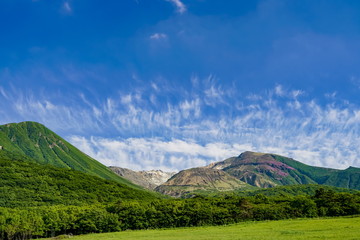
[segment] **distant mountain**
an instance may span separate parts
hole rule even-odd
[[[297,184],[315,184],[315,181],[306,175],[300,172],[292,166],[278,160],[275,155],[250,152],[243,152],[240,156],[227,159],[226,160],[208,165],[207,168],[222,170],[239,179],[253,186],[264,188],[286,185]],[[294,160],[287,159],[289,162]]]
[[[46,164],[67,169],[73,169],[106,179],[111,180],[128,185],[134,188],[140,188],[140,187],[121,177],[120,177],[111,171],[105,166],[82,152],[53,132],[41,124],[34,122],[23,122],[19,123],[13,123],[2,125],[0,127],[0,149],[3,153],[3,155],[7,153],[22,156],[22,159],[42,164]]]
[[[145,188],[153,190],[154,189],[158,186],[164,183],[176,173],[174,172],[164,172],[160,170],[140,171],[135,171],[125,168],[111,166],[109,169],[120,176],[132,182]]]
[[[208,165],[206,168],[219,169],[224,171],[237,178],[254,186],[265,188],[285,185],[302,184],[321,184],[345,188],[360,189],[360,168],[356,168],[352,167],[345,170],[332,169],[328,168],[315,167],[304,164],[293,159],[274,154],[270,154],[250,152],[245,152],[236,157],[230,158],[226,160]]]
[[[127,185],[107,180],[78,171],[41,164],[36,163],[28,160],[23,161],[23,155],[9,152],[5,150],[0,150],[0,207],[24,207],[39,206],[62,205],[83,205],[103,203],[114,203],[120,200],[129,199],[146,200],[160,198],[157,194],[148,191],[132,188]]]
[[[304,184],[320,184],[343,188],[356,189],[360,190],[360,168],[351,167],[345,170],[341,170],[309,166],[293,159],[274,154],[250,152],[245,152],[236,157],[234,157],[199,168],[184,170],[170,179],[165,183],[155,189],[162,193],[169,194],[168,189],[177,189],[181,188],[186,189],[176,196],[183,196],[185,191],[186,194],[203,189],[207,189],[208,193],[212,191],[220,191],[215,187],[204,187],[192,179],[207,179],[205,186],[214,186],[216,178],[207,178],[210,169],[216,171],[220,175],[225,173],[229,176],[255,187],[264,188],[271,188],[281,186]],[[190,182],[189,186],[186,186],[186,182]],[[229,186],[226,190],[232,190]],[[193,177],[196,171],[196,178]],[[181,181],[177,180],[178,177]],[[170,191],[170,195],[173,195]]]
[[[165,183],[155,188],[155,190],[163,194],[178,197],[197,192],[229,191],[239,189],[245,189],[251,187],[247,184],[239,180],[225,172],[221,170],[212,169],[208,168],[191,168],[193,169],[183,170],[176,174],[172,177]]]

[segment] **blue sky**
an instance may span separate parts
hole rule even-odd
[[[360,167],[360,17],[360,1],[351,0],[263,0],[255,1],[227,0],[123,0],[119,1],[81,0],[1,0],[0,8],[0,124],[24,121],[37,121],[46,125],[85,152],[105,164],[131,168],[136,170],[145,169],[177,170],[204,165],[237,155],[246,150],[277,153],[294,158],[308,164],[335,168]]]

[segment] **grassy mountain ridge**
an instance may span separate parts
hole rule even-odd
[[[347,169],[335,172],[331,174],[324,184],[329,185],[331,185],[345,188],[360,189],[360,168],[351,167],[347,168]]]
[[[106,179],[116,181],[130,186],[134,188],[140,189],[140,187],[123,178],[122,178],[115,174],[102,164],[94,159],[85,154],[43,125],[35,122],[22,122],[20,123],[11,123],[0,126],[0,145],[3,151],[5,150],[9,153],[17,154],[23,156],[23,159],[43,164],[49,164],[53,166],[81,171],[90,174]]]
[[[344,170],[333,169],[329,168],[315,167],[307,165],[292,159],[276,155],[273,156],[279,161],[283,162],[295,168],[300,172],[304,174],[315,181],[319,184],[334,186],[345,188],[356,189],[360,190],[360,168],[350,167]]]
[[[294,168],[302,174],[306,175],[308,177],[314,181],[319,184],[324,184],[331,174],[334,173],[341,171],[341,170],[320,167],[310,166],[295,160],[291,158],[284,157],[279,155],[271,154],[271,155],[274,159],[278,161],[286,164]]]

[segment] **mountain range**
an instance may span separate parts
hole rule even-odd
[[[160,170],[144,171],[136,171],[119,167],[107,167],[96,160],[85,154],[43,125],[35,122],[22,122],[20,123],[11,123],[0,126],[0,161],[3,173],[0,177],[0,191],[3,197],[0,201],[9,206],[17,201],[16,191],[23,192],[22,196],[31,196],[39,191],[38,183],[31,179],[37,179],[36,173],[31,170],[31,166],[39,172],[39,181],[44,185],[43,192],[44,197],[35,201],[41,202],[48,197],[53,202],[67,201],[58,199],[71,199],[72,191],[90,191],[85,182],[92,182],[93,192],[90,198],[94,198],[106,184],[117,190],[109,193],[113,202],[117,198],[157,198],[162,196],[153,191],[176,197],[192,196],[201,193],[209,193],[258,191],[260,189],[270,189],[283,186],[311,184],[331,186],[350,189],[360,189],[360,168],[350,167],[343,170],[310,166],[290,158],[270,153],[245,152],[236,157],[229,158],[219,162],[212,163],[207,166],[183,170],[177,173],[168,173]],[[68,174],[75,184],[71,190],[59,185],[71,183],[63,176]],[[57,200],[47,194],[46,189],[58,196]],[[109,198],[104,196],[97,199],[101,201]],[[87,190],[81,190],[83,185]]]
[[[223,161],[212,163],[207,166],[193,169],[184,170],[176,174],[165,183],[156,188],[159,192],[173,196],[181,196],[188,195],[195,192],[214,191],[228,191],[246,189],[251,189],[250,186],[260,188],[271,188],[279,186],[306,184],[319,184],[337,187],[353,189],[360,189],[360,168],[350,167],[344,170],[309,166],[293,159],[274,154],[250,152],[241,153],[238,157],[229,158]],[[215,186],[222,186],[221,188]]]

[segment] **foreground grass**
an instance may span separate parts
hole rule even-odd
[[[248,222],[226,226],[205,227],[183,228],[160,230],[150,230],[128,231],[115,233],[95,234],[77,236],[71,239],[78,240],[105,240],[120,239],[125,240],[130,239],[143,240],[141,239],[152,240],[181,240],[185,239],[194,240],[210,240],[214,239],[231,240],[239,240],[282,239],[308,240],[309,239],[332,239],[351,240],[360,239],[360,216],[354,217],[329,218],[315,219],[307,219],[287,220],[275,221],[253,222]]]

